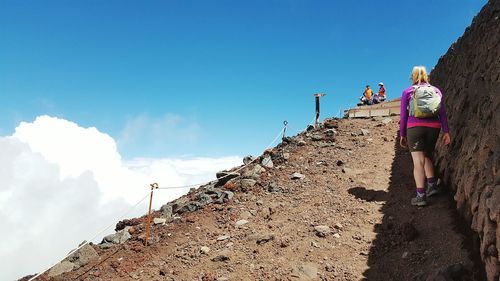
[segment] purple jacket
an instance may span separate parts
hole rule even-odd
[[[409,116],[409,112],[408,108],[411,97],[413,93],[413,88],[414,87],[410,86],[403,91],[401,99],[400,112],[400,137],[406,137],[407,133],[407,128],[417,127],[421,126],[422,127],[443,128],[442,129],[445,134],[449,132],[448,122],[445,109],[443,103],[439,109],[438,116],[435,118],[417,118],[413,116]],[[441,90],[436,87],[434,87],[438,91],[436,92],[442,96]],[[426,83],[422,83],[422,85],[429,85]]]

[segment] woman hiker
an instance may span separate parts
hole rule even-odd
[[[442,102],[442,94],[439,89],[429,84],[429,80],[425,66],[415,66],[412,71],[411,76],[412,85],[404,90],[402,94],[400,110],[400,144],[402,148],[409,147],[413,161],[414,168],[413,172],[416,185],[416,197],[411,199],[411,204],[417,206],[423,206],[427,205],[426,196],[431,196],[439,192],[437,188],[433,164],[431,159],[441,128],[443,131],[442,141],[444,145],[448,145],[450,141],[448,122],[444,106]]]

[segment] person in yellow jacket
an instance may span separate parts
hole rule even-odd
[[[362,104],[366,104],[371,105],[373,103],[372,98],[373,94],[373,90],[371,89],[369,85],[366,85],[365,92],[364,90],[363,95],[360,99],[362,103]]]

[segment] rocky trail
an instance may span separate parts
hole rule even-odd
[[[327,119],[320,127],[287,139],[281,144],[266,153],[235,177],[201,187],[156,211],[150,246],[144,247],[145,217],[123,221],[117,225],[118,235],[108,237],[105,244],[87,246],[36,280],[305,280],[483,280],[483,276],[467,246],[471,243],[455,212],[451,194],[443,194],[432,198],[428,207],[418,208],[410,205],[410,199],[414,194],[411,157],[408,151],[398,148],[398,117],[371,119]]]

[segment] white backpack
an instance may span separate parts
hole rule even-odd
[[[429,84],[424,85],[417,85],[413,86],[413,93],[410,99],[409,106],[409,115],[419,118],[430,118],[437,117],[441,104],[442,96],[437,92],[436,88]]]

